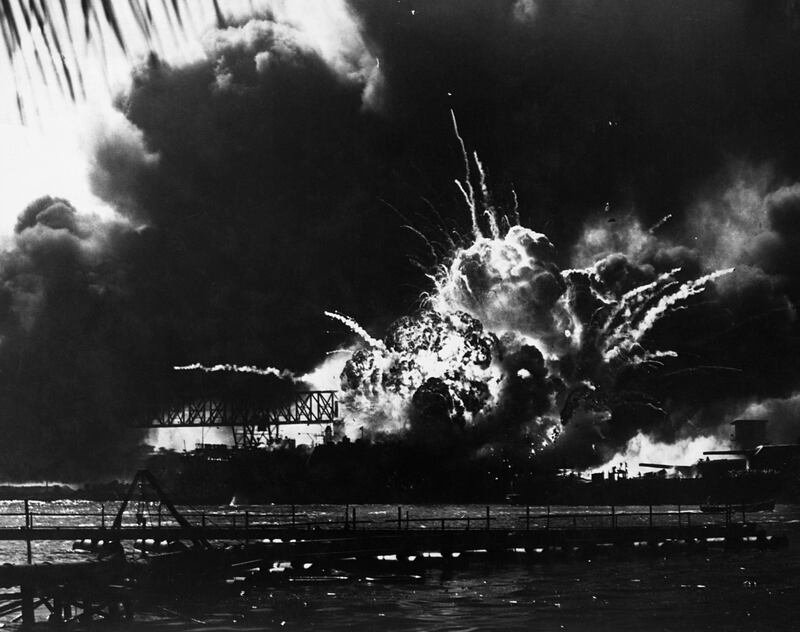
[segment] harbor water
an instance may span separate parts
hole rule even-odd
[[[621,555],[601,552],[542,560],[517,551],[498,556],[480,551],[446,563],[433,551],[410,564],[389,560],[360,565],[344,563],[340,572],[318,572],[313,568],[273,573],[266,582],[227,581],[193,581],[157,595],[145,595],[136,603],[136,619],[124,629],[187,632],[215,630],[581,630],[639,631],[644,630],[800,630],[800,505],[778,505],[773,512],[750,514],[746,518],[766,527],[769,533],[789,536],[789,549],[726,551],[712,546],[706,551],[675,550]],[[116,505],[66,501],[30,504],[35,521],[64,525],[97,524],[102,513],[110,525]],[[471,528],[480,528],[486,507],[441,505],[401,507],[400,519],[420,528],[437,528],[424,520],[434,516],[473,517]],[[87,554],[72,550],[72,542],[33,542],[34,563],[87,560]],[[299,506],[294,508],[295,520],[333,521],[351,519],[353,507],[329,506]],[[355,506],[361,529],[398,523],[397,506]],[[491,527],[518,526],[525,513],[525,507],[491,506]],[[22,502],[0,502],[0,526],[24,525]],[[0,544],[0,564],[25,562],[25,546],[17,542]],[[598,522],[606,519],[609,508],[551,508],[554,527],[560,512],[596,514]],[[222,507],[180,508],[188,513],[205,512],[208,520],[222,520],[232,509]],[[254,515],[291,515],[291,506],[255,506],[245,508]],[[619,520],[643,520],[648,507],[615,508]],[[530,508],[536,522],[547,508]],[[16,629],[18,624],[5,619],[6,629]],[[690,519],[700,521],[708,518],[694,512]]]

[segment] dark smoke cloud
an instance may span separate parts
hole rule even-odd
[[[135,443],[126,430],[139,409],[167,399],[176,382],[168,367],[193,362],[309,368],[342,336],[321,314],[333,307],[377,331],[414,307],[427,282],[408,258],[433,263],[406,222],[439,240],[438,228],[467,228],[465,213],[452,182],[463,169],[448,113],[454,107],[463,136],[486,163],[498,203],[510,203],[512,183],[522,204],[523,223],[549,235],[565,268],[573,256],[606,257],[602,270],[623,291],[634,283],[680,265],[688,279],[734,256],[739,270],[652,335],[681,354],[668,379],[637,377],[636,388],[655,393],[679,412],[653,424],[668,438],[689,414],[711,425],[703,410],[729,411],[748,397],[789,397],[798,383],[794,302],[798,297],[796,191],[788,186],[799,177],[800,36],[785,2],[590,2],[448,0],[432,3],[352,1],[367,47],[380,62],[379,77],[363,49],[341,63],[323,59],[293,28],[267,18],[211,37],[208,58],[188,67],[170,67],[153,57],[139,69],[117,105],[124,118],[99,131],[91,180],[96,192],[118,210],[119,221],[82,217],[65,201],[41,199],[22,213],[11,246],[0,260],[0,412],[7,443],[0,467],[7,475],[75,477],[113,469]],[[736,224],[741,242],[696,243],[718,226],[718,237],[733,224],[723,191],[735,189],[730,180],[708,192],[709,177],[725,173],[732,160],[772,165],[772,179],[759,191],[767,223],[748,240],[752,226],[745,219]],[[674,218],[652,233],[647,230],[670,212]],[[631,414],[618,443],[637,425]],[[732,244],[748,242],[739,259]],[[699,230],[695,218],[712,218]]]
[[[112,222],[82,216],[65,201],[42,199],[21,214],[11,246],[2,259],[2,299],[0,303],[2,421],[10,442],[0,469],[12,477],[80,478],[122,469],[142,433],[129,429],[144,414],[173,399],[189,378],[172,373],[171,366],[199,362],[309,369],[336,341],[322,312],[331,307],[358,314],[368,322],[384,323],[411,304],[408,287],[390,298],[383,283],[387,275],[407,273],[407,253],[414,251],[392,210],[375,202],[387,177],[382,146],[374,141],[383,123],[363,109],[369,80],[328,64],[291,27],[266,19],[218,32],[209,45],[208,60],[175,69],[152,57],[135,73],[130,89],[117,100],[121,116],[98,127],[91,180],[94,191],[113,206],[121,218]]]
[[[771,419],[771,423],[768,427],[767,439],[772,442],[779,443],[800,443],[800,429],[797,424],[797,420],[800,413],[800,396],[795,395],[787,398],[770,398],[752,405],[745,410],[743,416]]]
[[[668,213],[682,213],[696,196],[696,190],[732,156],[756,163],[768,160],[795,174],[797,167],[795,117],[798,93],[800,41],[782,1],[698,2],[589,2],[545,0],[536,2],[468,1],[423,4],[355,2],[364,17],[386,78],[386,104],[409,135],[427,148],[448,146],[447,108],[455,107],[462,133],[479,152],[497,182],[513,182],[525,209],[535,209],[530,219],[558,245],[572,241],[589,209],[600,211],[608,201],[612,210],[635,208],[648,226]]]
[[[33,202],[21,213],[15,229],[12,248],[0,255],[0,346],[0,405],[4,446],[0,459],[0,469],[5,477],[79,479],[107,470],[109,462],[128,463],[136,445],[137,433],[126,427],[137,404],[133,397],[150,395],[149,380],[162,372],[158,365],[167,358],[153,353],[156,332],[150,332],[130,293],[130,268],[124,257],[136,235],[125,222],[107,222],[78,214],[68,201],[46,197]]]

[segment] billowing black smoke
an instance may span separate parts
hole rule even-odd
[[[0,466],[7,476],[77,478],[119,468],[137,442],[127,429],[140,410],[172,397],[175,364],[228,362],[305,370],[341,340],[341,330],[324,319],[324,309],[338,309],[376,332],[415,307],[428,282],[411,261],[434,264],[427,247],[405,223],[427,234],[440,254],[454,228],[464,234],[470,225],[452,179],[464,175],[448,112],[455,108],[462,135],[482,156],[499,204],[512,207],[512,185],[521,203],[522,223],[549,235],[562,270],[605,258],[598,272],[620,294],[678,266],[685,280],[731,264],[738,269],[653,329],[644,342],[678,352],[659,372],[592,376],[591,354],[579,356],[563,371],[604,382],[614,419],[602,432],[616,443],[645,426],[667,440],[691,423],[704,429],[752,400],[791,397],[799,379],[794,305],[798,297],[798,192],[789,185],[799,177],[797,110],[800,99],[800,46],[794,14],[783,1],[633,3],[622,0],[598,3],[521,0],[374,3],[352,0],[368,52],[347,60],[353,73],[322,56],[289,26],[267,18],[221,32],[209,41],[208,59],[180,69],[150,58],[116,104],[126,120],[113,122],[97,139],[91,184],[120,214],[116,221],[85,217],[64,201],[43,198],[22,213],[10,248],[0,258],[0,424],[7,439]],[[538,362],[520,349],[519,368],[507,386],[509,415],[536,416],[543,392],[563,405],[567,395],[551,382],[532,395]],[[597,307],[574,279],[572,305],[590,321]],[[729,166],[735,161],[757,166],[769,161],[770,171],[753,182]],[[639,413],[655,400],[666,413],[648,421]],[[754,195],[730,197],[737,187]]]
[[[108,463],[129,463],[137,446],[138,432],[128,427],[138,408],[156,392],[169,356],[159,351],[165,336],[153,325],[136,292],[135,254],[141,237],[122,222],[105,222],[78,214],[68,201],[45,197],[34,202],[20,214],[13,237],[13,248],[0,256],[2,283],[0,290],[0,417],[5,438],[0,464],[4,477],[77,479],[108,470]]]

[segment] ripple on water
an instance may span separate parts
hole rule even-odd
[[[785,630],[798,609],[795,598],[800,592],[800,553],[796,544],[800,539],[800,508],[780,504],[774,513],[756,517],[759,521],[789,533],[794,546],[784,551],[747,550],[732,555],[714,550],[702,555],[683,553],[667,558],[635,557],[621,560],[608,556],[587,561],[530,562],[523,554],[502,565],[484,555],[470,558],[448,573],[440,572],[433,559],[419,562],[432,565],[422,582],[411,584],[345,580],[330,584],[293,584],[279,579],[274,586],[249,588],[240,595],[224,595],[212,590],[179,599],[164,595],[162,602],[145,603],[132,629],[192,632],[235,629],[245,632],[267,629],[294,630],[409,630],[593,630],[637,631],[645,629]],[[70,515],[58,517],[59,524],[76,524],[86,512],[100,512],[101,505],[85,501],[36,504],[36,511],[59,511]],[[70,542],[38,542],[32,547],[35,561],[74,561],[85,557],[72,551]],[[441,515],[481,516],[486,506],[403,507],[413,518]],[[341,506],[319,505],[296,508],[296,512],[318,520],[341,519],[345,510]],[[396,517],[396,506],[357,506],[357,516],[379,519]],[[0,563],[24,561],[25,544],[1,543]],[[1,515],[23,510],[21,501],[0,501],[0,525],[18,525],[19,517]],[[511,524],[523,512],[518,508],[491,506],[492,515]],[[291,506],[252,507],[253,511],[289,513]],[[106,516],[114,515],[116,504],[105,505]],[[230,512],[229,508],[209,507],[206,511]]]

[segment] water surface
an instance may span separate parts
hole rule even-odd
[[[411,564],[375,561],[366,567],[342,565],[344,579],[310,568],[290,580],[290,572],[276,573],[266,582],[252,583],[236,582],[192,585],[180,593],[151,595],[137,604],[137,619],[128,629],[185,632],[216,630],[569,630],[800,630],[800,506],[779,505],[774,512],[747,516],[765,525],[771,533],[786,533],[790,539],[790,549],[728,552],[713,548],[704,553],[677,551],[670,554],[617,555],[608,553],[544,561],[518,553],[497,558],[484,554],[467,555],[446,566],[440,560],[420,558]],[[408,512],[410,524],[433,529],[440,525],[431,516],[471,517],[470,528],[479,528],[485,518],[485,506],[411,506],[400,509],[403,523]],[[85,502],[30,503],[33,511],[70,514],[66,516],[35,516],[36,523],[87,524],[99,519],[85,514],[100,512],[100,504]],[[33,543],[34,562],[75,561],[86,556],[71,550],[71,542]],[[362,528],[397,524],[397,506],[356,506],[356,517]],[[295,520],[341,521],[352,516],[352,506],[296,506]],[[492,527],[524,524],[525,508],[492,505],[490,515]],[[619,524],[647,521],[647,507],[615,508]],[[289,516],[293,508],[285,506],[250,506],[251,520],[270,520],[266,514]],[[579,519],[597,525],[608,519],[608,508],[550,508],[553,515],[564,511],[592,513],[595,517]],[[10,502],[0,504],[0,524],[24,525],[22,517],[8,514],[22,510],[22,503]],[[24,544],[3,544],[0,548],[0,562],[19,562],[25,559]],[[181,508],[207,512],[207,520],[225,521],[229,507]],[[547,508],[531,508],[531,525],[540,524]],[[104,506],[109,522],[116,506]],[[571,519],[551,516],[552,525]],[[694,522],[709,519],[694,513]],[[655,520],[677,520],[673,514]],[[125,523],[135,523],[133,513]],[[149,513],[151,524],[159,518]]]

